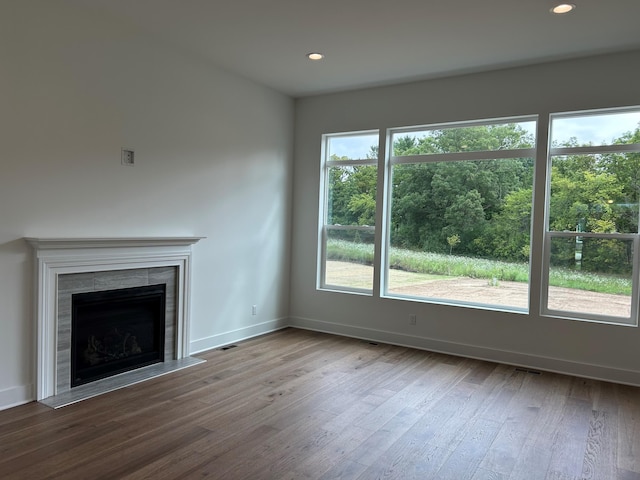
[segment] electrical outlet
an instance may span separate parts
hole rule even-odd
[[[416,325],[417,321],[417,317],[416,314],[410,314],[409,317],[409,324],[412,325]]]
[[[257,315],[257,305],[253,305],[252,308],[252,315]]]

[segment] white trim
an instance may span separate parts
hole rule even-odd
[[[329,225],[325,225],[325,229],[330,230],[355,230],[362,231],[375,232],[375,226],[361,225],[363,226],[357,225],[331,225],[327,224]]]
[[[207,237],[117,237],[112,238],[106,237],[76,238],[51,238],[25,237],[25,239],[34,249],[61,250],[71,250],[95,248],[112,248],[135,247],[160,247],[164,246],[173,247],[188,247]]]
[[[489,119],[476,119],[457,121],[453,121],[441,123],[433,123],[420,125],[393,127],[388,129],[389,133],[394,134],[400,134],[417,132],[419,133],[429,131],[440,130],[454,128],[465,128],[478,126],[497,125],[502,125],[514,123],[523,123],[537,121],[537,114],[531,115],[523,115],[500,117]]]
[[[356,166],[371,165],[371,159],[351,159],[347,160],[326,160],[326,167],[335,167],[352,166]]]
[[[374,250],[375,248],[375,236],[377,231],[375,226],[343,225],[328,225],[329,175],[329,168],[348,166],[373,166],[378,168],[380,151],[377,159],[370,159],[330,160],[330,141],[334,138],[346,138],[351,137],[355,138],[367,135],[378,137],[378,147],[380,140],[380,130],[374,129],[361,131],[326,134],[322,134],[320,170],[320,190],[318,217],[318,238],[316,264],[316,290],[336,290],[348,293],[362,293],[372,295],[373,289],[355,289],[351,287],[334,285],[326,283],[327,246],[329,230],[356,230],[372,232],[374,236]]]
[[[300,317],[291,317],[289,323],[290,327],[390,344],[434,352],[528,368],[592,379],[634,386],[640,386],[640,370],[630,370],[567,360],[506,350],[497,349],[441,340],[425,337],[367,328],[353,326]]]
[[[457,152],[433,154],[420,154],[401,156],[393,156],[389,159],[393,165],[398,164],[427,163],[464,161],[472,161],[493,160],[519,158],[531,158],[535,157],[535,148],[526,148],[522,149],[493,150],[487,151],[475,151]]]
[[[235,342],[239,342],[251,338],[269,333],[289,327],[288,318],[282,318],[264,322],[246,327],[207,337],[191,342],[190,347],[191,354],[196,354],[224,346]]]
[[[21,385],[2,390],[0,390],[0,411],[28,403],[34,400],[33,389],[33,385],[29,384],[27,385]]]
[[[205,237],[184,237],[174,238],[166,237],[144,238],[36,238],[30,237],[24,239],[34,248],[37,270],[37,342],[36,385],[37,401],[56,395],[57,290],[58,276],[64,274],[174,266],[178,269],[177,282],[178,288],[176,302],[177,327],[176,360],[189,356],[189,318],[191,263],[191,246]]]
[[[553,147],[548,150],[551,157],[558,156],[573,155],[617,153],[634,153],[640,151],[640,144],[622,144],[618,145],[587,146],[569,147]]]

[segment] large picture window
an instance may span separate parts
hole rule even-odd
[[[543,313],[577,318],[624,323],[636,323],[638,300],[638,229],[640,186],[640,109],[561,114],[552,115],[548,166],[547,227],[545,238],[545,263]]]
[[[333,135],[324,135],[323,140],[323,196],[320,233],[321,237],[319,287],[323,288],[366,293],[371,293],[373,289],[373,271],[378,149],[379,136],[377,131],[370,131]]]
[[[490,121],[392,130],[390,134],[389,193],[390,202],[386,259],[386,295],[523,310],[528,309],[528,291],[531,212],[536,118],[516,118]]]
[[[552,114],[549,118],[549,134],[538,140],[538,117],[532,116],[387,129],[385,138],[377,131],[323,135],[322,192],[319,238],[318,288],[372,294],[400,299],[470,306],[481,308],[533,313],[553,317],[637,326],[640,307],[640,106],[603,110]],[[533,218],[540,229],[532,233]],[[382,226],[376,226],[376,218],[382,219]],[[386,150],[379,156],[379,145]]]

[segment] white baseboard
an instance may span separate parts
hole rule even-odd
[[[528,354],[512,351],[495,349],[445,341],[424,337],[334,323],[312,319],[296,317],[291,317],[288,324],[293,327],[383,343],[409,347],[441,353],[523,367],[529,369],[540,370],[562,374],[635,386],[640,386],[640,371],[621,369],[598,365],[576,362],[549,357]]]
[[[200,339],[190,342],[190,354],[195,354],[244,340],[250,338],[268,333],[288,327],[290,323],[287,318],[282,318],[261,323]]]
[[[4,410],[10,408],[35,401],[35,397],[33,385],[22,385],[18,386],[5,389],[0,391],[0,410]]]

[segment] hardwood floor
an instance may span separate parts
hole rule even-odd
[[[399,479],[512,480],[640,479],[640,388],[547,373],[531,374],[508,366],[300,330],[288,329],[236,344],[235,348],[211,351],[200,356],[208,362],[54,411],[37,402],[0,412],[0,479],[280,479]]]

